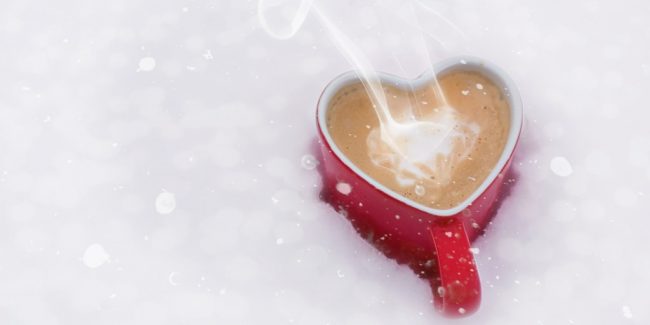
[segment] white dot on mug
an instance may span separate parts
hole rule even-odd
[[[351,193],[352,189],[351,185],[347,183],[344,182],[340,182],[336,184],[336,190],[342,194],[347,195],[348,195]]]

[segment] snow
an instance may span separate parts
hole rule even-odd
[[[154,70],[156,63],[155,59],[151,57],[145,57],[141,58],[138,64],[138,71],[144,71],[146,72]]]
[[[109,256],[103,247],[99,244],[95,243],[86,248],[83,257],[83,261],[86,266],[90,268],[96,268],[101,266],[109,260]]]
[[[447,323],[431,306],[432,293],[427,282],[388,259],[361,238],[346,219],[319,199],[321,187],[317,156],[312,150],[316,133],[314,109],[323,87],[335,76],[351,68],[333,44],[314,13],[288,20],[296,23],[273,38],[259,24],[256,1],[62,1],[58,2],[3,0],[0,12],[0,202],[0,324],[141,324],[426,324]],[[416,3],[417,21],[409,9],[373,12],[372,2],[314,1],[322,13],[330,15],[380,71],[413,78],[425,69],[420,34],[413,34],[413,24],[421,26],[427,40],[437,36],[442,43],[429,42],[430,57],[433,61],[463,53],[489,59],[509,73],[523,96],[525,119],[519,150],[513,160],[515,186],[484,235],[471,245],[483,283],[482,305],[478,313],[453,322],[461,324],[649,324],[650,260],[646,242],[649,225],[647,197],[650,193],[650,113],[646,108],[650,78],[648,2],[596,1],[557,3],[502,0]],[[350,194],[354,187],[340,182],[337,190]]]
[[[165,192],[161,192],[156,198],[155,202],[155,206],[156,210],[159,214],[169,214],[175,210],[176,206],[176,201],[174,193]]]
[[[561,157],[555,157],[551,160],[550,165],[551,170],[557,175],[562,177],[566,177],[572,175],[573,171],[572,167],[569,161],[564,157],[559,156]]]
[[[301,165],[304,169],[311,170],[312,170],[317,167],[319,163],[317,159],[312,155],[310,154],[305,154],[301,159]]]

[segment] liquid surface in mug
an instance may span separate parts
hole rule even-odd
[[[336,146],[360,169],[372,178],[400,195],[434,209],[451,209],[466,200],[481,184],[490,173],[502,154],[508,136],[510,124],[510,110],[507,99],[498,86],[485,76],[475,71],[455,70],[437,77],[444,96],[436,96],[437,92],[433,81],[417,88],[408,90],[391,85],[383,84],[391,124],[379,118],[378,112],[361,82],[351,84],[339,90],[332,99],[326,117],[328,130]]]

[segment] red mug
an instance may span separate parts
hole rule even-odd
[[[440,62],[434,68],[440,75],[455,70],[476,71],[491,79],[508,98],[511,116],[511,125],[503,152],[491,172],[474,193],[456,207],[445,210],[432,209],[406,198],[377,182],[353,164],[334,143],[326,126],[326,115],[331,100],[339,90],[360,80],[354,70],[341,75],[327,85],[318,101],[317,116],[323,188],[322,197],[351,221],[357,231],[386,255],[399,263],[409,265],[419,276],[428,279],[433,293],[435,306],[447,316],[456,317],[468,315],[477,310],[480,304],[481,290],[478,271],[469,244],[480,235],[493,217],[508,189],[507,176],[521,130],[523,114],[521,101],[515,85],[505,73],[494,65],[475,57],[459,57]],[[416,89],[430,82],[434,75],[432,70],[413,80],[405,80],[386,74],[378,74],[381,81],[403,89]]]

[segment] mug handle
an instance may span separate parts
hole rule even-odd
[[[437,256],[438,276],[430,280],[434,298],[434,303],[445,315],[453,317],[460,317],[468,315],[476,311],[480,304],[481,290],[478,272],[470,247],[470,243],[463,223],[456,218],[450,218],[441,222],[437,222],[429,228],[434,244],[434,251]]]

